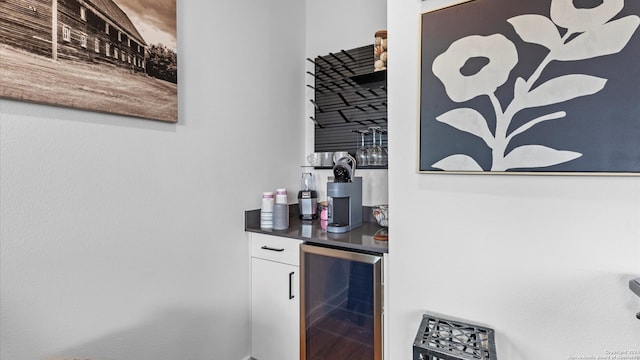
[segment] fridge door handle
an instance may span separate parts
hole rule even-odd
[[[289,298],[290,300],[294,298],[295,297],[293,294],[293,278],[294,272],[290,272],[289,277]]]

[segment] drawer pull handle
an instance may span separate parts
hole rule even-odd
[[[290,300],[294,298],[293,291],[293,278],[294,272],[291,272],[289,275],[289,298]]]
[[[261,249],[266,250],[278,252],[282,252],[286,249],[282,248],[275,248],[269,247],[265,245],[266,246],[262,246]]]

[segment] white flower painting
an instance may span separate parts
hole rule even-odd
[[[491,33],[486,26],[479,26],[479,33],[466,35],[449,42],[445,50],[435,54],[430,68],[423,65],[423,72],[430,70],[449,100],[449,106],[440,108],[423,100],[421,105],[432,112],[423,111],[421,117],[423,123],[430,120],[434,123],[422,127],[422,141],[438,135],[429,134],[428,129],[440,129],[448,134],[445,153],[421,161],[421,169],[426,166],[428,170],[486,172],[502,172],[522,169],[535,170],[573,162],[586,155],[581,148],[571,148],[571,142],[547,144],[544,136],[535,137],[536,129],[541,128],[539,134],[553,134],[554,139],[564,136],[570,140],[595,121],[612,121],[613,119],[582,119],[583,128],[577,127],[572,129],[562,123],[572,112],[572,104],[576,99],[588,97],[591,103],[608,101],[597,97],[609,84],[610,78],[597,67],[605,64],[602,59],[613,57],[626,51],[640,24],[640,15],[620,15],[625,6],[625,0],[599,0],[580,6],[580,1],[568,0],[549,0],[546,11],[505,17],[504,33]],[[465,145],[472,137],[482,142],[472,150],[464,151]],[[640,162],[640,149],[629,155],[633,164]],[[635,107],[630,113],[636,119],[629,124],[640,123],[640,115]],[[622,94],[637,103],[640,99],[637,94]],[[593,145],[599,147],[598,137],[590,133]],[[592,162],[607,162],[594,155]],[[527,48],[541,56],[528,56]],[[429,151],[421,146],[421,154]],[[636,61],[640,60],[640,54],[635,53]],[[443,129],[442,124],[455,131]],[[528,61],[527,67],[518,65]],[[635,76],[637,69],[629,73]]]

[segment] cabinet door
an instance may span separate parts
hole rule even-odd
[[[252,257],[252,358],[259,360],[299,360],[299,280],[298,267],[290,265]]]

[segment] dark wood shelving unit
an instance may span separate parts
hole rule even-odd
[[[381,71],[376,71],[359,75],[353,76],[350,78],[357,84],[363,86],[370,86],[368,87],[377,86],[386,86],[386,80],[387,70],[379,70]]]
[[[387,169],[387,166],[365,166],[359,167],[361,166],[356,166],[356,170],[363,170],[382,169]],[[324,169],[328,170],[332,170],[333,168],[334,167],[322,166],[317,166],[313,168],[322,170]]]

